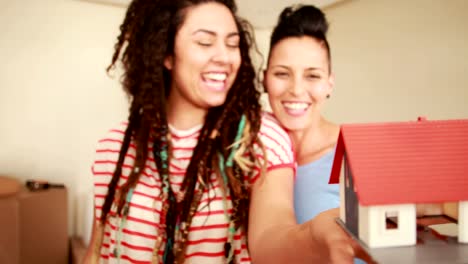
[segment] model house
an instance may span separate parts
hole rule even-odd
[[[418,121],[369,124],[342,125],[331,175],[330,183],[340,183],[341,208],[340,219],[351,233],[371,248],[412,245],[416,244],[416,204],[458,202],[458,242],[468,244],[468,120],[455,120],[429,121],[421,117]]]

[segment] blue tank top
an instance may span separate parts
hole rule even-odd
[[[328,184],[334,158],[335,150],[333,149],[317,160],[307,164],[299,166],[297,167],[296,181],[294,185],[294,204],[297,222],[301,224],[313,218],[318,214],[326,210],[339,207],[340,200],[339,195],[339,184]]]
[[[339,184],[328,184],[335,155],[335,149],[333,149],[317,160],[304,165],[298,166],[296,176],[296,180],[294,186],[294,205],[297,223],[301,224],[310,220],[320,213],[330,209],[339,207],[340,203],[339,190]],[[365,262],[356,258],[354,261],[355,264],[365,264]]]

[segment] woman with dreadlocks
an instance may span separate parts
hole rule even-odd
[[[130,99],[129,120],[113,130],[99,142],[93,167],[95,191],[95,218],[92,236],[84,263],[203,263],[329,263],[333,260],[352,263],[352,253],[346,236],[327,234],[327,225],[335,225],[332,218],[319,218],[310,225],[296,225],[293,205],[294,159],[290,140],[287,134],[271,116],[261,113],[259,93],[255,88],[255,72],[248,54],[252,41],[245,23],[236,17],[234,0],[135,0],[129,5],[108,71],[121,61],[124,69],[123,86]]]
[[[95,185],[95,224],[86,262],[135,263],[250,263],[246,240],[251,191],[253,184],[268,176],[293,177],[294,160],[288,136],[270,116],[262,116],[258,92],[255,87],[255,72],[249,57],[249,50],[252,40],[244,23],[234,15],[236,8],[233,0],[136,0],[131,2],[122,25],[109,71],[121,60],[124,69],[123,86],[130,98],[129,121],[112,130],[99,143],[93,169]]]

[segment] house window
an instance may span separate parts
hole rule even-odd
[[[386,228],[387,230],[398,229],[399,220],[398,217],[398,211],[389,211],[385,213]]]

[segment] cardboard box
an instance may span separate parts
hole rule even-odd
[[[63,264],[68,263],[69,242],[68,241],[68,225],[67,192],[65,188],[61,189],[51,189],[32,192],[23,187],[18,193],[11,196],[4,197],[0,197],[0,263],[5,264]]]

